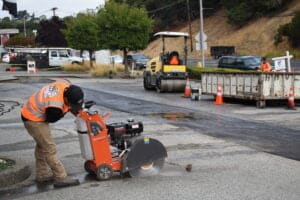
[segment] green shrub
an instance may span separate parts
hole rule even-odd
[[[286,52],[282,51],[273,51],[266,53],[264,56],[264,57],[269,58],[279,57],[287,55],[286,54]],[[296,58],[300,58],[300,50],[292,50],[288,52],[290,53],[288,54],[293,55],[294,60]]]
[[[0,158],[0,171],[4,170],[11,167],[15,165],[15,161],[8,159],[6,159]]]

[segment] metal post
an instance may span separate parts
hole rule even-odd
[[[287,62],[288,72],[291,72],[290,57],[289,52],[290,51],[286,51],[286,56]]]
[[[193,51],[193,47],[192,36],[191,24],[190,9],[189,0],[187,0],[187,13],[188,17],[189,29],[190,41],[190,45],[191,53]]]
[[[204,35],[203,30],[203,13],[202,0],[199,0],[200,8],[200,35],[199,33],[200,37],[201,48],[202,60],[202,67],[205,67],[205,61],[204,50],[204,46],[203,33]]]
[[[26,39],[26,17],[24,17],[24,36]]]

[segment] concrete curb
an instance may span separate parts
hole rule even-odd
[[[23,182],[30,177],[31,173],[30,167],[23,161],[19,159],[7,158],[5,159],[10,159],[15,161],[17,163],[11,168],[7,169],[0,172],[0,194],[4,191],[9,190],[16,185]]]
[[[11,75],[0,75],[0,82],[3,82],[12,80],[16,80],[19,79]]]

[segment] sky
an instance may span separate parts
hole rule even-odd
[[[99,5],[103,5],[105,0],[17,0],[17,11],[26,10],[30,15],[35,12],[35,16],[38,17],[42,15],[46,15],[48,19],[49,17],[53,16],[53,11],[50,9],[55,7],[58,9],[56,10],[55,11],[55,15],[59,17],[63,17],[72,15],[76,15],[78,12],[82,11],[86,11],[86,9],[96,9]],[[0,18],[6,17],[10,17],[11,15],[6,10],[2,10],[2,0],[0,2],[1,9],[0,12]]]

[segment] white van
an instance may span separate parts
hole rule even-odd
[[[52,47],[54,48],[14,48],[10,51],[12,51],[17,55],[16,58],[10,60],[10,63],[17,64],[26,64],[27,60],[27,56],[29,56],[33,58],[38,64],[39,62],[39,66],[49,67],[56,66],[61,66],[65,64],[81,64],[83,63],[83,59],[82,57],[74,56],[72,53],[72,49],[70,48],[62,48],[56,47],[58,48]]]
[[[83,60],[83,58],[75,56],[72,56],[70,51],[68,50],[70,49],[53,49],[49,48],[48,50],[49,66],[60,66],[66,64],[82,64]]]

